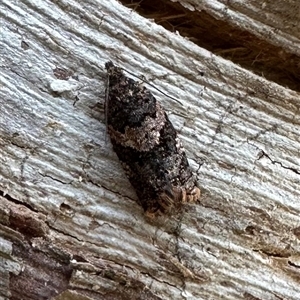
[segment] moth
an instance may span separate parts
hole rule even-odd
[[[196,179],[189,166],[185,151],[179,139],[176,131],[162,107],[150,91],[139,82],[125,76],[121,68],[117,67],[110,61],[105,64],[108,77],[105,108],[107,128],[114,149],[120,161],[131,184],[135,190],[140,203],[147,215],[166,214],[171,214],[179,210],[184,203],[197,201],[200,197],[200,190],[196,184]]]

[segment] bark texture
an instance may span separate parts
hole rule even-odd
[[[0,299],[271,299],[300,299],[300,201],[299,183],[300,179],[299,96],[297,90],[299,74],[289,73],[289,84],[262,74],[257,69],[250,71],[217,55],[217,49],[205,49],[179,34],[173,33],[137,13],[138,6],[129,8],[116,1],[15,1],[3,0],[0,5],[1,29],[0,119]],[[169,218],[162,216],[154,220],[146,219],[106,134],[104,109],[106,72],[104,65],[109,59],[137,76],[144,76],[154,86],[171,97],[166,96],[151,86],[147,86],[164,107],[182,139],[191,166],[197,176],[202,195],[199,204],[188,205],[182,214]],[[195,1],[180,1],[187,13],[203,13],[257,38],[256,44],[275,46],[284,64],[289,67],[291,57],[298,65],[300,53],[299,30],[299,7],[296,2],[287,1],[275,10],[270,1],[219,1]]]

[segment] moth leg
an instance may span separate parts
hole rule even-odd
[[[186,201],[189,202],[197,202],[200,198],[200,196],[201,192],[199,188],[195,186],[192,190],[188,191],[186,191]]]

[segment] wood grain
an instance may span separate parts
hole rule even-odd
[[[208,51],[146,19],[115,1],[4,1],[0,5],[2,34],[0,86],[0,268],[0,296],[4,299],[60,299],[71,296],[77,299],[299,299],[299,199],[300,149],[299,128],[299,93],[252,73]],[[141,207],[136,204],[136,196],[122,169],[107,137],[104,120],[105,78],[104,63],[109,60],[135,74],[143,75],[157,88],[180,101],[165,96],[152,87],[148,87],[164,106],[169,117],[179,133],[202,192],[201,204],[189,206],[182,219],[161,219],[159,223],[149,223],[144,217]],[[282,25],[252,18],[253,29],[268,26],[276,31],[275,44],[284,35]],[[299,43],[296,31],[289,31],[289,42],[281,43],[281,47],[298,55]],[[233,13],[230,20],[248,29],[247,22]],[[220,12],[216,0],[211,2],[211,11]],[[259,1],[250,1],[260,10]],[[250,15],[250,10],[243,10],[244,15]],[[271,41],[261,34],[262,40]]]

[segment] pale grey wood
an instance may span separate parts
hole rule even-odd
[[[114,1],[4,1],[0,5],[0,14],[2,31],[0,89],[0,189],[5,197],[1,199],[0,294],[5,300],[10,291],[9,274],[22,275],[29,262],[16,254],[16,245],[47,254],[62,267],[64,261],[72,271],[67,290],[63,284],[58,290],[60,295],[76,293],[96,299],[109,293],[124,294],[131,288],[133,295],[148,299],[244,299],[251,296],[264,299],[299,299],[299,176],[300,170],[299,145],[299,94],[270,82],[208,52],[176,34],[171,33]],[[181,136],[193,169],[197,172],[202,193],[201,204],[189,206],[181,221],[175,219],[152,222],[145,220],[142,210],[135,202],[136,197],[106,137],[103,107],[105,84],[104,62],[111,60],[135,74],[144,76],[158,88],[182,103],[167,97],[150,87],[161,102]],[[74,72],[74,77],[66,81],[57,79],[52,72],[57,66]],[[23,40],[30,46],[26,51],[20,46]],[[48,277],[43,277],[47,284],[52,283]]]

